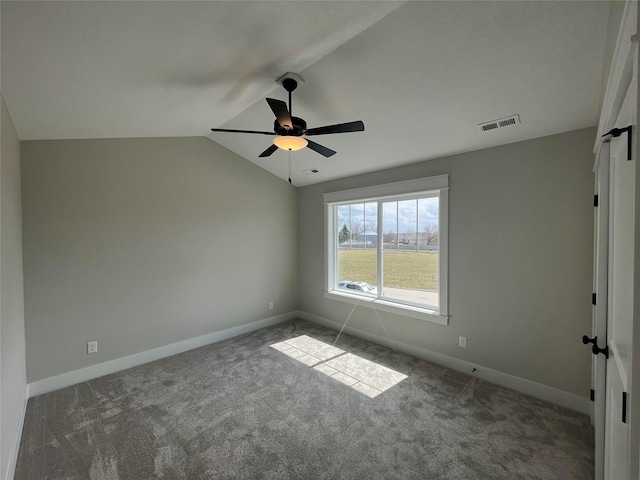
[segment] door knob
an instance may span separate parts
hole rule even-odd
[[[592,352],[594,355],[598,355],[600,353],[604,354],[605,358],[607,358],[608,360],[609,352],[608,346],[606,346],[603,348],[602,349],[600,348],[594,343],[593,347],[592,348]]]
[[[582,343],[586,345],[590,343],[593,343],[594,345],[595,346],[597,342],[597,336],[594,336],[591,340],[587,335],[583,335],[582,339]]]

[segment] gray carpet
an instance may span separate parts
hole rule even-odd
[[[315,363],[281,342],[305,335],[331,345],[337,333],[304,321],[293,321],[29,399],[15,480],[72,479],[396,479],[593,479],[593,433],[586,416],[343,334],[336,347],[369,361],[360,362],[370,372],[358,380],[358,364],[351,363],[332,377],[327,361],[314,368],[302,362]],[[386,390],[365,376],[383,372],[388,368],[408,376]],[[340,371],[338,360],[331,365]],[[371,399],[372,388],[378,395]]]

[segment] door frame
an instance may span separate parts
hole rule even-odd
[[[610,141],[606,140],[602,142],[593,170],[595,177],[595,194],[598,198],[598,202],[594,209],[594,254],[593,289],[597,300],[592,309],[592,336],[597,338],[597,343],[601,345],[607,345],[608,283],[609,231],[609,183],[610,161]],[[592,355],[592,389],[594,390],[592,420],[595,436],[595,480],[603,479],[605,470],[605,436],[606,398],[606,358],[601,355]]]

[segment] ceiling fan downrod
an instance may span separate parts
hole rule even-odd
[[[289,105],[289,113],[292,117],[293,116],[292,105],[292,93],[297,87],[297,82],[295,79],[291,78],[285,78],[282,82],[282,84],[285,89],[288,93]]]

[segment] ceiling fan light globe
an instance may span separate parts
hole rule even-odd
[[[273,141],[274,145],[275,145],[281,149],[289,151],[294,151],[299,150],[306,147],[308,144],[307,140],[301,137],[293,136],[277,136]]]

